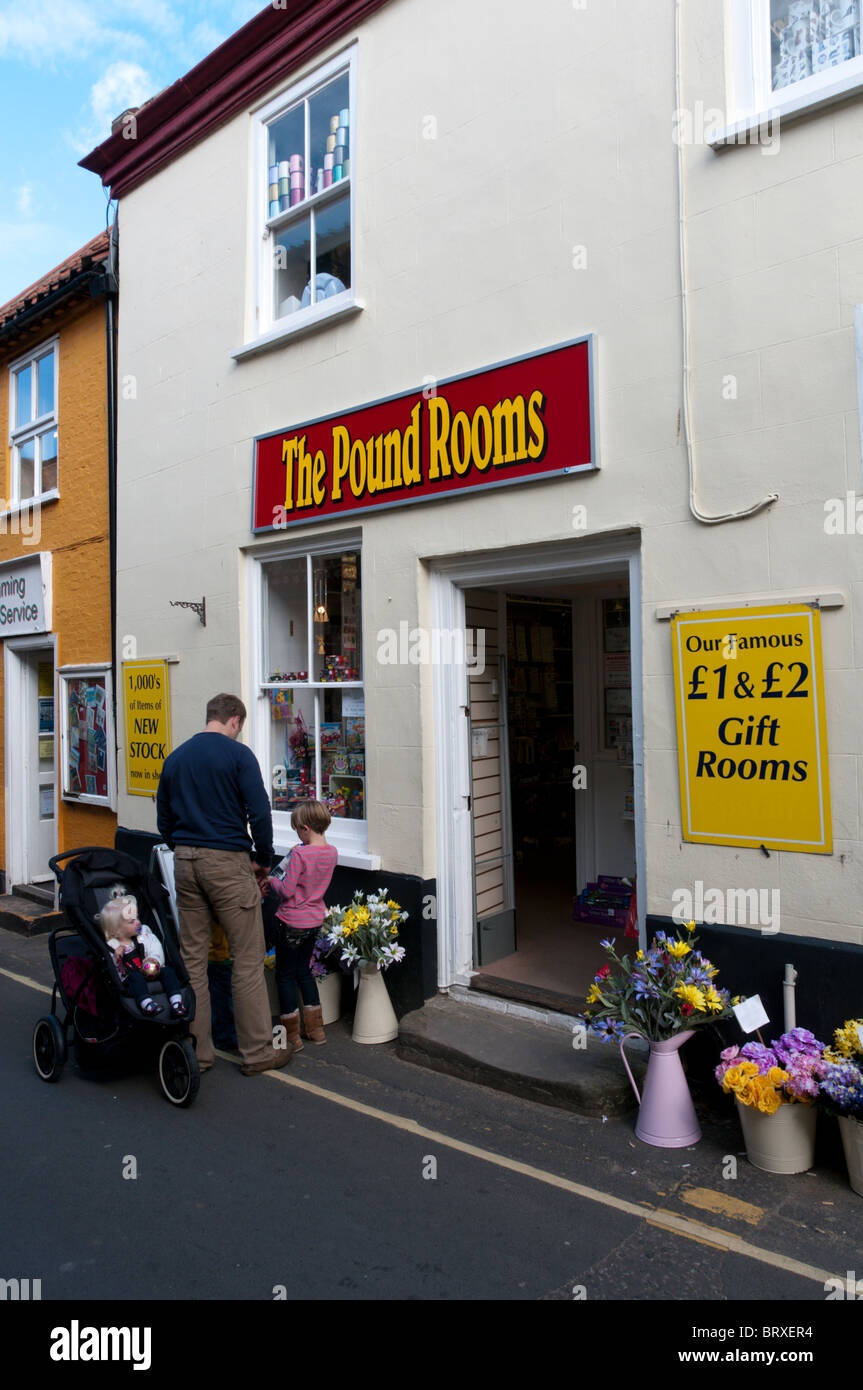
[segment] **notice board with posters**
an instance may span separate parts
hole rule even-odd
[[[165,759],[170,751],[170,738],[167,664],[163,661],[130,660],[122,663],[122,683],[125,733],[125,760],[127,793],[155,796]]]
[[[781,605],[680,614],[671,619],[683,836],[685,841],[814,853],[832,853],[832,840],[825,707],[819,611],[809,605]]]
[[[112,784],[113,728],[111,712],[111,668],[100,667],[59,668],[58,675],[61,695],[62,725],[62,793],[65,798],[106,805],[112,804]],[[40,736],[47,739],[47,731]],[[47,707],[44,719],[47,725]]]

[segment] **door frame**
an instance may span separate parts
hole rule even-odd
[[[26,655],[37,650],[50,650],[54,676],[55,733],[54,737],[55,835],[54,853],[57,853],[59,802],[57,791],[58,720],[59,714],[57,693],[56,636],[52,632],[23,637],[7,638],[4,642],[4,728],[5,774],[4,778],[6,863],[5,868],[7,892],[11,890],[11,884],[30,882],[30,868],[27,843],[28,830],[27,819],[23,812],[28,804],[24,760],[10,755],[22,733],[27,677]]]
[[[444,630],[465,630],[465,588],[516,588],[520,581],[576,582],[628,575],[630,606],[635,830],[639,945],[645,947],[646,857],[644,785],[642,683],[642,602],[640,532],[604,538],[586,538],[549,545],[530,546],[437,560],[430,565],[430,599],[432,627]],[[468,711],[467,668],[464,663],[434,663],[432,669],[434,732],[438,988],[469,984],[475,973],[472,818],[470,808],[470,749]]]

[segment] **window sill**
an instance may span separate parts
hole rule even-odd
[[[715,132],[707,142],[710,147],[715,150],[734,144],[758,143],[757,139],[749,139],[751,135],[762,130],[767,131],[773,136],[773,126],[777,123],[805,116],[822,108],[863,92],[863,77],[858,73],[853,73],[824,84],[813,93],[779,96],[769,108],[746,116]]]
[[[231,351],[230,355],[235,361],[240,362],[275,347],[283,345],[292,339],[308,334],[332,323],[349,317],[363,310],[366,305],[360,300],[351,297],[345,301],[340,300],[325,301],[322,308],[314,307],[314,314],[310,309],[298,311],[291,319],[238,348]]]
[[[13,503],[0,513],[0,519],[7,518],[31,511],[38,506],[48,502],[61,499],[59,490],[55,488],[39,496],[22,501]]]
[[[338,852],[338,866],[342,867],[355,868],[372,872],[379,872],[381,865],[380,856],[371,854],[364,850],[339,844],[333,835],[332,821],[327,833],[328,841]],[[276,832],[274,849],[276,854],[282,856],[286,855],[289,849],[296,847],[296,838],[292,837],[292,843],[282,842]]]

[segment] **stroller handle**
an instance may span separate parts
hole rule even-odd
[[[77,848],[63,852],[49,859],[49,867],[59,882],[62,877],[62,871],[58,867],[62,860],[71,858],[78,855],[101,849],[107,848],[103,845],[101,846],[86,846]]]

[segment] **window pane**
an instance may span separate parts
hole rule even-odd
[[[305,110],[302,102],[269,127],[268,156],[268,217],[272,217],[303,200],[306,195],[305,178]]]
[[[321,721],[321,790],[323,799],[333,817],[365,819],[365,711],[363,693],[357,690],[333,690],[323,692]]]
[[[40,442],[42,467],[41,472],[41,492],[45,493],[57,487],[58,483],[58,431],[54,429],[45,432],[39,436]]]
[[[38,417],[54,413],[54,354],[53,350],[38,361]]]
[[[15,373],[16,381],[16,428],[28,423],[32,417],[32,367],[28,365]]]
[[[20,464],[20,487],[19,500],[34,497],[35,469],[35,451],[36,445],[34,439],[30,439],[20,446],[19,452]]]
[[[316,557],[313,562],[313,627],[314,679],[320,681],[361,680],[361,598],[359,556],[355,550],[336,556]]]
[[[349,197],[339,198],[319,209],[315,217],[316,241],[316,300],[326,299],[350,287],[350,220]]]
[[[266,614],[266,632],[267,646],[264,660],[267,667],[263,674],[266,681],[279,680],[297,680],[306,669],[308,658],[308,630],[307,613],[308,607],[306,558],[302,557],[268,564],[264,567]],[[305,671],[304,679],[309,679],[309,673]]]
[[[271,803],[274,810],[290,811],[298,802],[316,797],[316,782],[317,762],[315,754],[315,691],[293,689],[289,702],[279,704],[271,703],[270,774]]]
[[[349,129],[349,76],[345,72],[309,99],[310,127],[310,174],[312,191],[318,191],[348,175],[350,142]]]
[[[282,318],[309,304],[311,293],[309,286],[311,262],[310,218],[306,216],[277,232],[274,244],[274,301],[276,318]]]
[[[837,3],[828,3],[824,0],[771,0],[770,10],[771,28],[771,65],[773,90],[781,89],[846,62],[861,53],[860,14],[860,0],[841,0]]]

